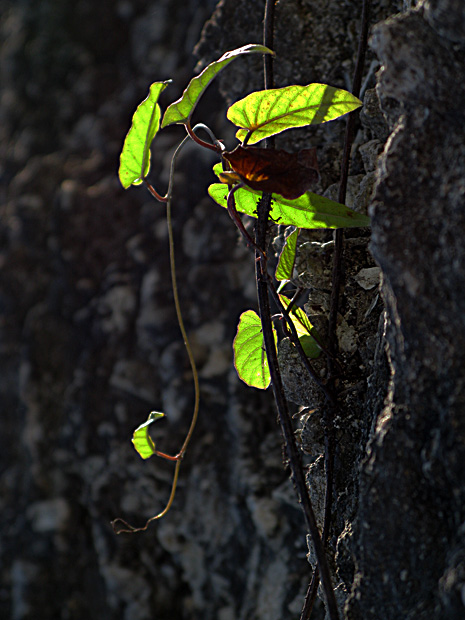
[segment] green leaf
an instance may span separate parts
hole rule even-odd
[[[241,314],[236,336],[233,343],[234,357],[234,364],[239,377],[243,381],[248,385],[260,389],[266,389],[269,385],[271,380],[265,351],[260,318],[253,310],[249,310]],[[276,345],[277,339],[276,332],[273,326],[273,333]]]
[[[136,450],[143,459],[146,459],[152,456],[155,452],[155,445],[148,433],[148,428],[153,422],[162,417],[164,417],[165,413],[153,411],[149,415],[147,421],[138,427],[133,434],[132,441]]]
[[[276,280],[280,281],[285,280],[290,280],[292,277],[296,255],[297,244],[297,240],[299,232],[298,228],[287,237],[279,258],[275,276]]]
[[[181,98],[174,102],[167,108],[162,121],[162,128],[175,123],[184,124],[188,122],[191,117],[199,99],[210,83],[221,70],[232,61],[239,56],[252,53],[271,54],[275,53],[268,48],[258,44],[251,44],[240,48],[227,52],[218,60],[211,63],[197,76],[190,81]]]
[[[272,206],[269,218],[282,225],[293,225],[299,228],[311,229],[330,228],[365,227],[370,226],[370,217],[358,213],[339,203],[307,191],[305,194],[294,200],[285,199],[276,193],[272,195]],[[234,193],[237,210],[250,216],[257,217],[256,210],[258,200],[261,196],[262,192],[243,187]],[[208,193],[216,203],[225,208],[227,207],[227,197],[229,190],[228,185],[217,183],[209,186]]]
[[[277,134],[287,129],[301,127],[312,124],[323,123],[337,118],[361,106],[362,102],[357,98],[347,91],[322,84],[315,83],[305,86],[294,85],[278,89],[273,89],[254,92],[243,99],[233,104],[227,111],[227,118],[238,127],[242,128],[235,135],[242,142],[248,132],[252,132],[248,142],[249,146],[269,136]]]
[[[221,162],[217,162],[213,167],[213,171],[216,176],[219,177],[220,174],[223,173],[223,166]]]
[[[157,102],[161,93],[171,81],[155,82],[150,86],[149,95],[138,107],[132,118],[132,124],[126,137],[120,157],[119,178],[125,190],[133,184],[138,186],[147,175],[150,167],[150,147],[154,137],[158,131],[161,113],[160,107]]]
[[[318,358],[321,354],[321,350],[316,341],[311,335],[319,336],[315,328],[309,320],[305,312],[300,308],[293,306],[289,315],[295,327],[298,337],[306,356],[312,359]],[[286,309],[289,307],[290,301],[285,295],[278,295],[283,305]]]

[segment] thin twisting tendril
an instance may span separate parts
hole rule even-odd
[[[195,361],[185,327],[182,315],[177,284],[174,240],[172,224],[172,196],[174,169],[177,157],[180,151],[187,141],[192,138],[188,134],[176,149],[173,155],[170,167],[170,177],[167,194],[161,201],[166,203],[166,211],[169,245],[170,269],[174,301],[177,319],[192,371],[194,387],[194,407],[190,426],[180,451],[176,457],[176,462],[170,496],[164,509],[159,513],[148,519],[143,527],[136,528],[121,518],[112,521],[112,527],[117,534],[124,533],[133,533],[146,531],[150,523],[165,516],[172,506],[176,491],[181,463],[192,437],[198,418],[200,406],[200,391],[198,373]],[[214,144],[220,145],[220,148],[224,148],[207,126],[200,124],[193,127],[193,133],[198,129],[206,130]]]
[[[150,523],[155,520],[159,519],[165,515],[171,507],[174,500],[178,479],[181,462],[181,458],[179,458],[176,463],[170,495],[169,499],[164,509],[156,515],[148,519],[143,527],[135,528],[123,519],[119,518],[112,521],[112,526],[116,534],[127,533],[133,533],[146,531]],[[121,529],[118,528],[118,524],[122,525]]]

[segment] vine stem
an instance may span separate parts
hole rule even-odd
[[[256,258],[256,274],[258,299],[264,342],[271,379],[272,387],[292,476],[304,515],[307,527],[313,543],[326,600],[328,613],[331,620],[338,620],[339,616],[324,547],[321,538],[311,502],[299,453],[295,440],[294,431],[283,388],[271,326],[271,315],[269,302],[267,277],[265,273],[266,265],[257,251]],[[260,221],[264,219],[266,235],[266,228],[270,206],[269,196],[264,195],[257,205],[258,216],[256,242],[261,248]]]
[[[200,394],[199,381],[197,369],[192,351],[183,320],[179,297],[176,274],[175,252],[174,247],[174,240],[172,222],[171,197],[170,193],[167,203],[167,222],[169,239],[170,267],[171,274],[173,295],[178,323],[189,360],[193,376],[194,390],[194,407],[190,426],[178,456],[177,466],[179,464],[185,453],[192,437],[197,422],[200,404]]]
[[[277,352],[272,331],[267,268],[264,256],[266,248],[266,240],[269,217],[271,206],[271,195],[265,193],[257,204],[257,220],[255,232],[255,244],[260,250],[256,252],[256,281],[258,302],[266,354],[271,377],[271,382],[292,476],[305,518],[306,524],[312,540],[320,572],[327,605],[328,614],[331,620],[338,620],[339,616],[324,547],[321,539],[306,483],[305,476],[295,438],[291,418],[286,400],[277,358]],[[273,49],[274,0],[266,0],[264,23],[264,45]],[[264,58],[265,83],[265,89],[273,88],[273,69],[272,58]],[[273,148],[274,142],[267,141],[267,148]]]
[[[224,150],[224,146],[220,142],[214,138],[212,133],[210,129],[206,125],[202,124],[198,124],[193,128],[191,127],[190,120],[185,123],[185,127],[189,137],[200,146],[219,153]],[[201,128],[206,130],[209,134],[212,139],[213,143],[209,143],[203,140],[196,135],[196,129]]]
[[[265,274],[268,281],[268,285],[273,299],[280,312],[281,315],[286,324],[287,332],[291,341],[295,346],[303,364],[308,373],[323,393],[330,405],[334,407],[337,405],[335,396],[320,378],[312,366],[301,344],[294,324],[290,316],[289,308],[285,308],[281,301],[274,285],[268,273]],[[319,343],[315,338],[315,342],[319,345]]]
[[[330,309],[328,328],[328,350],[335,358],[337,351],[337,339],[336,334],[340,292],[342,280],[342,264],[344,241],[343,229],[337,229],[334,234],[335,250],[334,248]],[[325,510],[323,533],[323,541],[328,540],[332,506],[333,480],[335,446],[333,409],[329,407],[325,412],[324,418],[325,426],[325,465],[326,475]],[[368,39],[369,23],[371,0],[363,0],[360,35],[357,56],[352,85],[352,94],[358,97],[360,93]],[[339,203],[345,204],[351,152],[353,141],[356,116],[351,112],[347,117],[338,198]],[[306,597],[300,620],[308,620],[316,597],[319,581],[318,567],[315,567]],[[328,367],[329,373],[328,388],[332,390],[334,371],[334,366],[330,358],[328,360]]]
[[[176,461],[169,499],[163,510],[147,520],[144,526],[138,528],[134,527],[124,520],[119,518],[112,521],[112,527],[117,534],[141,532],[147,530],[150,523],[161,518],[167,514],[173,503],[176,492],[181,463],[192,437],[197,423],[200,406],[200,390],[198,373],[195,361],[186,330],[182,314],[177,283],[174,238],[172,220],[172,198],[174,169],[177,157],[185,144],[189,139],[193,139],[189,132],[176,149],[171,160],[169,185],[166,196],[162,197],[156,193],[156,197],[151,190],[151,186],[147,183],[149,191],[161,202],[166,203],[166,216],[169,246],[170,271],[176,316],[190,364],[193,378],[194,390],[194,406],[189,428],[179,453],[174,457],[161,453],[157,455],[171,461]],[[200,128],[207,129],[211,139],[220,144],[205,125],[197,125],[191,131],[194,136],[196,130]],[[116,527],[121,524],[121,528]]]
[[[333,260],[332,286],[328,332],[328,340],[330,351],[336,349],[336,332],[342,274],[343,234],[343,229],[337,229],[334,234],[335,248]],[[364,0],[362,9],[361,28],[358,51],[352,86],[352,94],[359,97],[366,54],[369,26],[369,17],[371,0]],[[356,116],[353,112],[348,115],[345,134],[343,155],[338,196],[338,201],[343,204],[345,203],[351,152],[354,135]]]

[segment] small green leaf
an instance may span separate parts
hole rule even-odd
[[[125,139],[122,151],[120,156],[119,179],[125,190],[133,184],[138,186],[147,175],[150,167],[150,147],[154,137],[158,131],[161,113],[160,108],[157,102],[161,93],[171,81],[156,82],[151,85],[148,97],[140,104],[133,115],[131,127]]]
[[[218,177],[223,173],[223,166],[221,162],[216,162],[218,163],[214,164],[213,169],[214,174]]]
[[[358,213],[339,203],[307,191],[305,194],[294,200],[285,199],[277,194],[272,194],[272,206],[269,218],[282,225],[293,225],[299,228],[311,229],[330,228],[365,227],[370,226],[370,217]],[[244,187],[236,191],[234,195],[237,210],[250,216],[257,217],[256,210],[258,199],[262,196],[261,192]],[[227,207],[227,197],[229,190],[228,186],[221,184],[211,184],[208,189],[208,193],[216,203],[225,208]]]
[[[265,138],[279,133],[287,129],[301,127],[312,124],[323,123],[337,118],[361,106],[362,102],[357,98],[347,91],[322,84],[315,83],[305,86],[294,85],[278,89],[273,89],[254,92],[243,99],[233,104],[227,111],[227,118],[238,127],[242,128],[235,135],[241,142],[249,132],[252,132],[247,144],[253,144]]]
[[[271,380],[265,351],[260,318],[254,311],[249,310],[241,314],[236,336],[233,343],[234,357],[234,364],[239,377],[243,381],[248,385],[260,389],[266,389],[269,385]],[[277,339],[276,333],[273,326],[273,333],[276,345]]]
[[[277,281],[290,280],[292,277],[296,255],[297,241],[299,231],[298,227],[287,237],[279,258],[276,270],[275,277]]]
[[[162,417],[164,417],[165,413],[153,411],[149,415],[147,421],[138,427],[133,434],[132,441],[136,450],[143,459],[146,459],[152,456],[155,452],[155,445],[148,433],[148,428],[153,422]]]
[[[300,308],[293,306],[289,315],[295,327],[298,337],[306,356],[312,359],[318,358],[321,354],[321,350],[316,341],[312,336],[313,333],[316,337],[318,335],[316,330],[309,320],[305,312]],[[291,301],[284,295],[278,295],[284,307],[287,309]]]
[[[252,44],[227,52],[218,60],[211,63],[197,76],[190,81],[181,98],[174,102],[167,108],[162,121],[162,128],[175,123],[184,124],[190,119],[197,104],[199,99],[210,83],[221,70],[233,60],[241,55],[253,53],[270,54],[274,54],[274,52],[268,48],[258,44]]]

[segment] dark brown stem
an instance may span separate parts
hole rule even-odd
[[[306,355],[301,344],[294,324],[289,314],[289,310],[284,307],[274,286],[268,274],[267,275],[268,283],[271,294],[283,317],[286,322],[289,336],[292,342],[296,348],[303,364],[311,377],[321,390],[331,406],[336,407],[336,401],[334,395],[331,393],[313,368],[309,359]]]
[[[296,300],[303,289],[298,289],[289,303],[288,307],[284,307],[279,300],[279,295],[270,276],[269,278],[269,285],[272,289],[273,298],[277,301],[278,306],[282,309],[282,315],[284,319],[289,327],[289,331],[292,331],[291,328],[292,319],[289,317]],[[342,372],[342,369],[336,357],[332,354],[329,351],[318,336],[314,334],[309,334],[313,339],[327,358],[331,360],[338,371]]]
[[[340,292],[342,280],[342,261],[344,240],[343,229],[337,229],[334,235],[335,247],[333,261],[332,283],[328,335],[328,346],[331,354],[336,355],[337,349],[337,339],[336,334]],[[326,542],[328,538],[332,507],[334,456],[335,448],[333,411],[329,407],[324,418],[325,428],[325,464],[326,478],[325,511],[323,534],[323,541]],[[352,86],[352,94],[359,97],[367,47],[369,24],[369,17],[371,0],[364,0],[362,9],[361,26],[358,51]],[[355,122],[356,118],[353,113],[348,116],[346,127],[338,199],[341,204],[345,203],[351,151],[354,135]],[[315,567],[311,582],[308,589],[300,620],[309,620],[316,596],[319,582],[318,567]],[[331,389],[332,380],[334,376],[334,366],[329,360],[329,388]]]
[[[180,453],[175,456],[171,456],[165,453],[156,450],[154,454],[160,457],[170,461],[177,461],[181,459],[183,455]]]
[[[275,2],[268,0],[266,1],[264,17],[263,38],[263,44],[270,49],[273,49],[274,43],[274,16]],[[264,86],[265,90],[274,88],[273,56],[273,55],[267,53],[264,57]]]
[[[258,300],[264,343],[271,379],[272,387],[284,440],[286,453],[288,458],[292,476],[304,515],[308,531],[311,537],[320,572],[327,605],[328,614],[331,620],[338,620],[339,616],[324,547],[321,539],[308,491],[299,452],[295,440],[294,431],[283,388],[272,329],[268,290],[268,280],[266,272],[266,263],[257,251],[256,256],[256,279]],[[265,194],[260,200],[257,206],[256,244],[264,249],[268,222],[268,218],[271,205],[271,196]]]
[[[319,582],[319,573],[318,568],[319,567],[315,566],[310,583],[308,587],[305,599],[304,606],[301,613],[300,620],[307,620],[310,618],[313,608],[314,603],[316,599]]]
[[[187,122],[185,125],[186,130],[191,139],[198,144],[203,147],[212,150],[217,153],[221,153],[221,148],[218,143],[216,144],[212,144],[205,141],[198,137],[195,132],[192,128],[190,122]]]
[[[266,250],[266,240],[271,203],[271,195],[264,193],[257,206],[257,220],[255,232],[255,244],[261,251],[256,251],[256,280],[258,301],[265,349],[271,377],[271,382],[292,476],[305,518],[306,524],[312,540],[321,576],[326,599],[328,613],[331,620],[338,620],[339,616],[324,548],[321,539],[311,502],[299,453],[295,440],[294,431],[283,388],[277,357],[277,353],[272,330],[270,306],[269,300],[267,266],[263,256]],[[264,27],[264,45],[273,48],[273,34],[274,0],[266,0]],[[265,88],[273,88],[272,59],[265,59]],[[268,148],[272,148],[274,143],[267,142]]]
[[[342,275],[343,233],[343,229],[337,229],[334,234],[335,248],[333,262],[333,275],[329,322],[328,333],[328,341],[330,351],[334,352],[336,345],[336,338],[337,318],[339,306],[339,299]],[[352,94],[359,96],[367,46],[369,23],[370,0],[364,0],[362,10],[361,29],[357,59],[353,80],[352,89]],[[338,197],[338,201],[343,204],[345,203],[349,169],[351,150],[354,137],[354,133],[356,118],[355,113],[350,113],[347,119],[342,163]]]
[[[245,228],[243,223],[236,209],[235,204],[234,193],[238,190],[245,186],[241,182],[230,189],[228,194],[227,201],[227,207],[228,213],[233,221],[246,242],[248,246],[254,248],[256,252],[258,252],[261,258],[265,259],[265,255]]]
[[[163,197],[159,194],[151,184],[145,179],[144,178],[144,182],[147,188],[154,198],[160,202],[165,203],[166,203],[168,199],[167,196]]]

